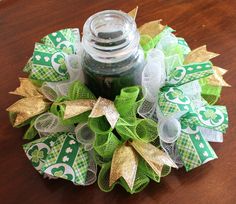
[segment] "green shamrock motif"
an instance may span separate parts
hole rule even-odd
[[[43,148],[44,149],[39,149],[37,145],[36,145],[32,147],[28,154],[31,156],[31,160],[33,164],[34,167],[39,166],[40,162],[43,162],[44,158],[45,159],[47,151],[47,149]]]
[[[73,54],[74,53],[74,49],[72,45],[68,47],[64,45],[60,47],[62,50],[64,52],[68,54]]]
[[[58,64],[60,65],[58,69],[58,72],[62,74],[68,73],[67,72],[67,70],[64,56],[60,55],[58,55],[55,59],[54,61]]]
[[[65,167],[63,166],[61,166],[57,168],[53,168],[52,171],[53,176],[66,179],[69,180],[73,180],[73,176],[70,174],[65,174]]]
[[[201,114],[203,120],[208,121],[210,121],[212,125],[213,124],[220,123],[218,122],[222,119],[222,115],[221,117],[220,115],[216,113],[214,108],[206,107],[205,108],[205,109],[200,111],[199,113]]]
[[[169,100],[174,101],[176,99],[178,99],[182,102],[186,102],[189,100],[184,96],[182,91],[178,89],[174,89],[170,91],[165,95],[167,96]]]
[[[178,68],[175,69],[169,73],[169,81],[175,81],[173,82],[177,81],[177,82],[181,80],[184,74],[184,69],[176,69]]]

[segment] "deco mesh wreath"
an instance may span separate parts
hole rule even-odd
[[[139,29],[140,37],[140,44],[145,54],[146,63],[142,75],[142,86],[124,87],[113,101],[101,97],[96,98],[92,92],[82,83],[83,79],[81,72],[81,45],[78,29],[63,29],[45,36],[40,43],[35,44],[34,53],[23,70],[29,74],[29,78],[20,78],[20,86],[12,93],[23,97],[8,108],[11,122],[15,127],[29,126],[23,138],[32,141],[23,145],[24,151],[36,170],[45,177],[66,179],[77,185],[89,185],[97,181],[100,189],[106,192],[111,191],[116,184],[123,186],[127,192],[134,193],[142,191],[148,184],[150,179],[160,183],[160,178],[168,175],[172,168],[184,167],[188,171],[218,157],[208,142],[223,142],[223,136],[228,126],[228,117],[226,107],[214,105],[219,97],[222,86],[229,86],[222,77],[226,70],[213,65],[210,60],[219,54],[206,51],[206,45],[191,51],[185,40],[173,34],[174,30],[167,26],[163,26],[159,20],[144,24]],[[137,8],[128,13],[135,19]]]

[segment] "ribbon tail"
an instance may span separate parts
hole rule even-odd
[[[137,169],[138,165],[138,158],[136,153],[132,147],[126,144],[123,144],[122,146],[116,149],[113,155],[111,166],[109,184],[109,186],[111,186],[121,177],[123,177],[126,182],[131,190],[133,189],[134,183],[136,176]]]
[[[180,137],[178,139],[176,143],[179,155],[180,155],[181,159],[183,162],[187,172],[207,162],[217,158],[217,157],[214,151],[209,144],[203,137],[200,131],[191,129],[189,126],[188,128],[183,130]]]
[[[114,128],[119,118],[119,114],[115,107],[114,102],[104,98],[101,97],[100,96],[94,105],[94,106],[92,110],[90,116],[89,114],[89,118],[95,118],[100,117],[104,115],[112,128]]]
[[[154,146],[152,144],[148,143],[141,142],[137,140],[134,140],[130,143],[134,148],[142,157],[150,166],[153,170],[159,177],[161,176],[161,172],[164,165],[167,165],[171,167],[178,168],[178,167],[166,153],[160,150]]]
[[[209,61],[209,60],[218,56],[219,56],[219,54],[207,51],[206,45],[204,45],[202,46],[197,48],[193,50],[189,53],[188,54],[185,59],[184,64],[194,63],[198,62],[202,62]]]
[[[92,110],[96,101],[95,100],[87,99],[78,99],[80,100],[70,101],[66,101],[62,103],[66,105],[66,106],[64,114],[64,119],[67,119],[83,113],[87,111]]]
[[[37,87],[27,78],[19,78],[20,82],[20,86],[14,91],[8,93],[13,94],[25,97],[43,97],[43,96],[40,92],[38,88],[39,87]]]
[[[130,16],[135,20],[137,15],[138,10],[138,6],[136,6],[133,10],[129,11],[128,14]]]
[[[19,100],[6,109],[7,111],[16,113],[16,117],[14,123],[14,127],[23,123],[29,119],[35,116],[48,110],[51,103],[44,101],[44,99],[40,97],[29,97],[27,98],[23,98]]]

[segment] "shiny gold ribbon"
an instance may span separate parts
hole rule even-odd
[[[14,91],[8,93],[12,94],[17,95],[25,97],[43,97],[43,96],[39,90],[39,88],[32,83],[28,78],[19,78],[20,84],[20,86]]]
[[[70,101],[66,101],[62,103],[66,105],[66,106],[64,114],[64,119],[67,119],[83,113],[93,109],[94,105],[96,102],[96,100],[86,99],[79,99],[81,100]]]
[[[135,21],[137,14],[138,10],[138,6],[135,7],[135,8],[128,12],[129,17],[130,15]]]
[[[185,64],[195,63],[208,61],[215,57],[219,56],[219,54],[212,52],[207,51],[206,45],[205,45],[191,51],[186,57],[184,63]],[[206,78],[209,85],[218,86],[223,86],[230,87],[230,85],[226,82],[224,81],[223,76],[227,71],[227,70],[221,68],[216,66],[213,66],[213,68],[214,74]]]
[[[137,169],[138,165],[138,156],[132,147],[132,146],[129,145],[129,143],[125,143],[120,147],[116,149],[113,155],[111,166],[109,182],[109,186],[110,186],[114,183],[121,177],[123,177],[126,182],[131,190],[133,189],[134,183],[136,176]]]
[[[161,177],[161,172],[164,165],[167,165],[171,167],[178,168],[178,167],[167,154],[156,147],[149,143],[145,143],[137,140],[133,140],[132,142],[127,142],[125,143],[120,147],[116,149],[113,155],[111,166],[109,184],[110,186],[114,184],[120,177],[123,177],[126,182],[131,190],[133,189],[135,179],[138,165],[138,154],[147,162],[156,174],[160,177]]]
[[[161,19],[159,20],[151,21],[147,23],[144,24],[138,28],[140,35],[147,35],[151,37],[152,38],[156,37],[157,35],[163,31],[166,26],[162,25],[161,22],[162,20]]]
[[[13,124],[14,127],[20,125],[29,119],[48,110],[50,106],[50,102],[48,102],[40,92],[38,87],[33,84],[29,79],[25,78],[19,78],[20,82],[20,86],[14,91],[9,93],[17,95],[25,97],[16,102],[6,109],[6,110],[10,112],[15,113]]]
[[[114,128],[119,118],[119,114],[115,107],[114,102],[110,100],[100,97],[96,100],[86,99],[81,99],[73,101],[66,101],[62,103],[66,105],[66,106],[64,114],[64,119],[67,119],[75,116],[85,112],[91,110],[91,112],[89,116],[89,118],[95,118],[103,116],[105,116],[112,128]]]

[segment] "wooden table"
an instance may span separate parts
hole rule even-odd
[[[0,163],[1,167],[0,176],[0,203],[70,203],[147,203],[189,203],[219,203],[223,204],[236,203],[236,143],[235,139],[236,127],[236,34],[236,0],[198,0],[192,1],[177,0],[161,1],[149,0],[142,1],[126,0],[109,1],[105,0],[34,0],[30,1],[22,0],[1,0],[0,5],[0,50],[1,78],[0,82],[1,96],[0,105],[1,109],[0,120]],[[163,179],[160,184],[151,182],[145,190],[135,195],[129,195],[121,188],[117,186],[111,193],[102,193],[96,184],[86,187],[79,187],[63,180],[55,180],[49,181],[43,178],[35,171],[26,157],[21,146],[26,141],[22,140],[24,129],[13,129],[8,121],[8,117],[5,111],[6,107],[13,103],[18,98],[7,94],[18,85],[18,76],[24,76],[22,69],[32,53],[34,45],[43,36],[56,30],[68,27],[77,27],[82,28],[84,22],[93,13],[106,9],[120,9],[127,12],[138,5],[140,9],[137,19],[138,26],[147,21],[162,18],[163,22],[177,30],[177,35],[184,37],[192,48],[207,44],[210,50],[221,54],[221,56],[213,60],[214,64],[229,70],[225,78],[234,88],[224,88],[219,104],[225,104],[228,108],[230,123],[230,127],[224,138],[224,143],[212,144],[219,158],[187,173],[184,169],[173,170],[171,174]]]

